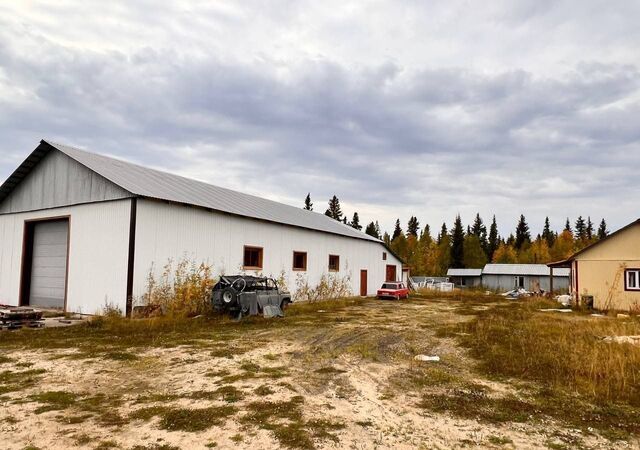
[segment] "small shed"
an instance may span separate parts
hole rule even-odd
[[[506,291],[521,288],[534,292],[568,291],[569,287],[569,281],[570,269],[566,268],[558,268],[553,271],[553,283],[551,280],[551,270],[546,264],[487,264],[482,271],[482,284],[485,288],[496,291]]]
[[[458,286],[465,287],[479,287],[482,283],[482,269],[466,268],[450,268],[447,272],[447,276],[449,277],[451,282]]]

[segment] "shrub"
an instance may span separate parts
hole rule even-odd
[[[192,260],[184,258],[175,265],[171,258],[165,265],[158,279],[156,277],[153,264],[147,278],[147,288],[142,300],[144,305],[160,307],[165,314],[183,316],[194,316],[210,311],[209,300],[211,289],[215,283],[210,266],[204,263],[199,264]]]
[[[311,302],[349,297],[353,295],[351,287],[351,279],[350,275],[341,276],[330,274],[331,275],[323,274],[319,282],[315,287],[311,287],[304,276],[299,275],[296,280],[296,292],[294,296],[294,301],[307,301]]]

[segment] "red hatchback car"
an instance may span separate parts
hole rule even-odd
[[[402,298],[409,298],[409,290],[404,283],[400,282],[385,282],[382,286],[377,292],[377,298],[381,299],[386,298],[394,299],[398,300]]]

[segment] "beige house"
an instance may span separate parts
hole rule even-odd
[[[560,267],[571,267],[570,289],[574,300],[581,304],[587,304],[593,301],[593,308],[601,310],[628,310],[640,312],[640,219],[626,226],[594,244],[583,249],[564,261],[548,264],[552,269]]]

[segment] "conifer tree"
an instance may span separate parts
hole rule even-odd
[[[591,220],[589,215],[587,219],[586,230],[586,236],[589,241],[591,241],[593,239],[594,235],[594,225]]]
[[[329,202],[329,207],[324,214],[338,221],[343,221],[343,214],[341,210],[339,199],[334,195]]]
[[[446,224],[447,223],[443,223],[441,229],[441,230],[437,237],[437,243],[439,244],[441,243],[443,238],[448,235],[448,230]]]
[[[305,205],[303,209],[311,211],[313,211],[313,204],[311,201],[310,193],[308,193],[305,199]]]
[[[464,240],[465,234],[460,215],[458,214],[455,219],[454,226],[451,233],[451,268],[464,268]]]
[[[385,230],[383,237],[383,241],[388,245],[390,244],[391,240],[391,238],[389,234]]]
[[[376,224],[374,222],[370,222],[366,227],[365,229],[365,233],[369,235],[378,239],[382,238],[381,237],[378,233],[378,232],[376,228]]]
[[[546,242],[550,249],[553,245],[555,239],[555,235],[552,230],[551,232],[550,226],[550,222],[548,217],[545,218],[544,228],[541,236]]]
[[[376,219],[375,226],[375,230],[379,239],[380,237],[381,239],[382,235],[381,230],[379,224],[377,220]]]
[[[604,239],[609,233],[607,229],[607,226],[604,218],[603,217],[599,226],[597,233],[597,238],[600,239]]]
[[[565,227],[563,231],[567,231],[573,234],[573,232],[570,223],[569,218],[567,218],[566,221]]]
[[[354,212],[353,217],[350,224],[351,227],[357,230],[362,230],[362,226],[360,224],[359,220],[359,216],[357,212]]]
[[[574,234],[575,238],[581,241],[585,241],[587,236],[586,227],[585,221],[584,220],[582,216],[579,216],[577,220],[576,221],[575,228],[575,232]]]
[[[490,227],[488,239],[487,250],[487,257],[488,261],[493,261],[493,256],[498,247],[500,243],[496,219],[494,214]]]
[[[395,225],[394,231],[391,239],[392,241],[394,240],[402,234],[403,234],[399,219],[397,219]]]
[[[411,216],[411,217],[408,222],[408,225],[407,234],[416,237],[418,236],[419,224],[418,220],[415,216]]]
[[[531,238],[528,225],[527,225],[525,217],[521,214],[519,221],[516,228],[516,233],[514,245],[517,250],[520,250],[526,244],[531,242]]]
[[[430,232],[430,228],[429,224],[425,224],[425,225],[421,234],[421,239],[428,239],[430,242],[432,239]]]

